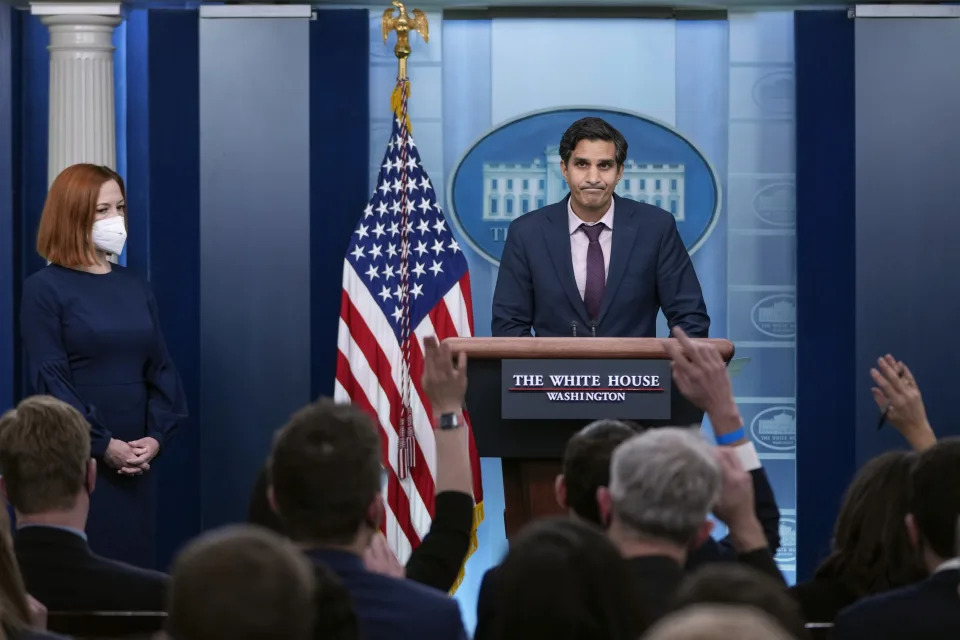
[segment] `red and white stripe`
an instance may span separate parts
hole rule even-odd
[[[378,423],[382,436],[384,465],[389,470],[385,498],[387,515],[384,530],[388,543],[403,564],[429,530],[434,510],[436,471],[436,453],[429,402],[421,385],[423,366],[423,339],[435,335],[438,340],[473,335],[469,275],[465,274],[445,295],[443,299],[413,331],[416,340],[410,346],[410,400],[416,437],[416,463],[405,478],[400,478],[398,463],[398,430],[401,408],[402,349],[389,321],[349,261],[345,261],[338,339],[338,356],[334,398],[339,401],[352,402],[368,412]],[[478,459],[471,436],[470,441],[476,500],[481,501]]]

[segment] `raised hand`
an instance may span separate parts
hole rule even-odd
[[[874,399],[881,412],[885,411],[887,420],[899,431],[915,450],[923,450],[936,443],[936,437],[928,421],[922,396],[913,375],[904,363],[894,359],[892,355],[888,354],[877,359],[877,367],[871,368],[870,374],[877,386],[871,388]]]
[[[676,341],[666,341],[665,348],[672,361],[673,378],[679,391],[693,404],[707,413],[717,436],[735,431],[743,425],[734,399],[731,383],[723,360],[715,348],[708,344],[691,340],[680,327],[674,327],[673,332]]]
[[[435,415],[460,412],[465,398],[467,384],[466,368],[467,358],[464,352],[459,353],[456,368],[448,345],[438,343],[436,337],[427,337],[424,341],[424,369],[422,377],[422,386],[431,404]]]

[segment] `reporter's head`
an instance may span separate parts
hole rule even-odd
[[[611,456],[618,446],[638,433],[643,427],[618,420],[598,420],[585,426],[568,440],[564,453],[561,474],[556,477],[555,491],[558,504],[573,515],[587,522],[598,525],[602,524],[597,502],[597,488],[609,485]]]
[[[78,499],[85,498],[93,488],[96,475],[95,464],[90,455],[90,427],[84,417],[72,406],[51,396],[33,396],[24,400],[15,408],[5,413],[0,420],[0,485],[8,501],[20,516],[73,510],[77,507]]]
[[[210,532],[191,542],[179,555],[172,570],[167,623],[168,636],[176,640],[258,640],[268,638],[276,640],[307,640],[311,635],[314,613],[314,574],[309,560],[288,540],[268,530],[247,525],[234,525]]]
[[[653,538],[681,547],[696,547],[709,535],[711,526],[707,517],[718,499],[722,483],[721,469],[709,446],[697,432],[687,428],[670,427],[649,430],[621,444],[613,454],[609,487],[598,490],[598,502],[603,516],[627,535],[636,538]]]
[[[377,529],[383,517],[379,431],[367,414],[349,404],[338,404],[327,398],[322,398],[297,412],[277,434],[271,455],[269,496],[272,504],[280,516],[290,537],[301,543],[323,546],[366,546],[366,542]]]

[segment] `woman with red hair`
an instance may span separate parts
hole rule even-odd
[[[162,338],[155,300],[149,285],[140,277],[110,261],[122,252],[126,238],[126,209],[123,179],[108,167],[78,163],[62,171],[50,188],[39,226],[37,249],[51,263],[24,281],[21,311],[21,328],[33,391],[54,396],[78,408],[90,424],[92,456],[98,461],[98,476],[86,530],[94,552],[143,567],[154,566],[155,486],[150,470],[156,455],[188,412],[182,385]]]

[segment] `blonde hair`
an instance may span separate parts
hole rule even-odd
[[[72,406],[51,396],[33,396],[24,400],[15,408],[0,416],[0,470],[3,474],[9,501],[18,512],[26,514],[73,508],[77,494],[85,487],[90,454],[90,427],[84,417]]]
[[[5,504],[0,504],[0,624],[0,640],[4,640],[2,633],[4,625],[14,629],[26,629],[29,625],[30,615],[25,586],[14,554],[12,541],[10,533],[11,525]]]

